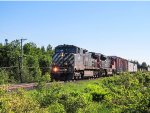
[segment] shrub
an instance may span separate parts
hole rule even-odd
[[[48,105],[48,109],[49,113],[65,113],[65,110],[63,105],[59,103],[56,102],[54,103],[49,106]]]
[[[73,97],[69,94],[64,94],[62,95],[61,96],[61,97],[59,101],[63,106],[64,104],[65,111],[68,113],[77,113],[79,109],[82,109],[86,107],[87,103],[86,97],[85,99],[84,96],[78,95],[80,96],[74,97]]]
[[[92,95],[92,100],[98,102],[102,102],[100,101],[104,100],[104,98],[105,94],[97,93],[98,92],[93,92]]]
[[[52,81],[51,80],[51,77],[49,73],[47,71],[47,74],[46,72],[44,76],[43,74],[43,81],[48,82]]]
[[[33,99],[33,98],[27,95],[26,94],[24,91],[19,90],[18,92],[10,93],[12,94],[6,93],[1,97],[0,98],[0,112],[3,113],[8,113],[13,112],[11,113],[15,112],[13,113],[29,112],[32,112],[37,109],[39,108],[39,107],[38,103],[34,100]]]
[[[9,79],[8,73],[4,70],[0,69],[0,85],[3,84],[4,84],[8,83]]]
[[[45,87],[45,88],[38,89],[36,95],[35,93],[36,98],[39,103],[41,107],[47,107],[52,104],[58,101],[59,97],[59,93],[60,93],[62,87],[61,86],[59,83],[52,83],[49,89]]]
[[[92,84],[94,85],[88,85],[87,88],[86,87],[84,91],[87,93],[90,93],[92,96],[92,101],[99,102],[103,101],[105,98],[104,99],[105,95],[107,95],[106,89],[105,91],[101,86],[100,86],[96,84]]]

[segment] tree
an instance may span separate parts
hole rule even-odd
[[[48,43],[47,50],[47,51],[51,51],[52,50],[52,46],[49,44]]]
[[[25,66],[26,72],[24,74],[24,81],[27,82],[33,82],[37,81],[38,77],[39,79],[41,75],[41,71],[40,71],[38,58],[39,57],[35,56],[28,55],[26,58],[26,68]]]
[[[31,42],[29,43],[24,44],[23,48],[24,52],[24,54],[29,55],[30,54],[31,55],[35,55],[36,53],[36,51],[37,47],[35,43]]]
[[[45,47],[43,46],[42,45],[41,50],[42,54],[46,53],[45,52]]]
[[[10,43],[4,44],[6,45],[0,44],[0,67],[5,67],[3,68],[6,72],[6,74],[7,72],[9,76],[9,80],[16,79],[14,80],[19,81],[19,75],[18,66],[19,62],[18,60],[20,53],[20,44],[19,40],[15,40]]]
[[[20,82],[22,79],[24,83],[25,82],[33,82],[38,81],[38,80],[41,76],[41,71],[44,76],[46,74],[44,73],[49,73],[49,68],[52,58],[53,52],[52,47],[50,44],[48,45],[46,51],[44,47],[45,46],[39,47],[37,47],[37,45],[35,43],[31,42],[24,44],[23,49],[24,55],[23,69],[19,68],[20,66],[20,53],[21,51],[20,42],[19,40],[15,40],[9,43],[5,44],[0,43],[0,67],[8,67],[3,70],[7,72],[5,73],[8,73],[9,79],[9,81],[13,83],[13,81],[16,82]]]
[[[147,66],[146,62],[143,62],[141,66],[144,68],[147,68]]]
[[[4,46],[2,45],[4,44],[0,43],[0,48]]]
[[[39,59],[39,64],[41,68],[42,72],[42,75],[45,75],[46,72],[49,72],[50,69],[49,69],[51,61],[50,56],[46,55],[42,55]]]

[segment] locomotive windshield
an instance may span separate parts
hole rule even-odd
[[[56,47],[55,49],[55,53],[62,53],[60,52],[69,53],[76,53],[76,47]]]

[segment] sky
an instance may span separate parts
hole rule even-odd
[[[66,44],[75,45],[93,52],[102,53],[106,55],[114,55],[122,57],[131,60],[138,60],[140,63],[144,61],[150,64],[150,52],[147,50],[150,50],[150,2],[114,2],[110,1],[104,2],[101,1],[97,2],[53,2],[48,2],[0,2],[0,43],[4,43],[5,39],[7,38],[9,42],[10,42],[16,39],[24,38],[28,39],[23,43],[32,42],[37,43],[37,46],[46,46],[49,44],[51,44],[53,48],[60,44]]]

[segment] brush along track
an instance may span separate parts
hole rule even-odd
[[[19,89],[32,90],[37,88],[38,87],[38,83],[20,83],[22,84],[18,84],[4,85],[0,85],[0,89],[5,89],[5,90],[10,92],[13,91],[17,91]],[[56,82],[61,84],[64,83],[73,82],[71,83],[76,82],[85,81],[94,80],[98,78],[88,78],[86,79],[73,80],[67,81],[58,81]],[[50,86],[52,82],[50,83],[46,83],[46,87],[50,87]]]

